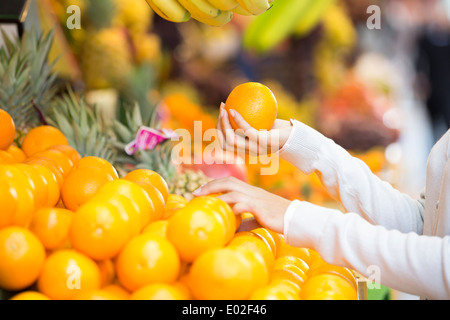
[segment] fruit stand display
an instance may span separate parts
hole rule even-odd
[[[209,180],[230,175],[290,199],[304,199],[321,205],[340,206],[328,194],[315,174],[306,176],[281,159],[278,175],[260,175],[261,163],[226,161],[219,155],[213,165],[202,151],[206,146],[188,145],[190,153],[200,149],[200,160],[188,165],[173,164],[171,156],[174,146],[170,138],[179,128],[196,135],[195,121],[201,121],[203,133],[216,127],[219,106],[239,84],[249,82],[249,74],[254,71],[264,75],[260,82],[271,88],[276,105],[272,116],[287,120],[293,117],[330,135],[367,163],[374,172],[381,173],[389,164],[384,157],[384,148],[397,138],[397,131],[376,121],[390,106],[374,105],[367,86],[354,77],[353,69],[342,67],[345,55],[353,45],[354,28],[337,1],[314,1],[264,0],[147,0],[46,0],[38,3],[42,34],[27,30],[19,40],[2,33],[5,44],[0,50],[0,179],[0,299],[161,300],[269,300],[354,300],[361,297],[358,287],[359,276],[352,270],[327,263],[313,249],[293,247],[285,243],[283,235],[257,225],[251,213],[235,216],[230,206],[214,195],[195,197],[191,193]],[[299,92],[292,92],[285,75],[270,76],[269,68],[236,72],[234,50],[227,56],[190,51],[207,34],[229,36],[228,32],[238,32],[246,48],[235,51],[246,50],[252,62],[284,56],[283,49],[307,38],[320,22],[325,26],[321,41],[310,48],[316,58],[308,70],[316,79],[313,84],[305,80]],[[369,130],[380,134],[369,141],[354,141],[355,132],[345,132],[330,125],[338,117],[373,124]],[[66,8],[77,5],[83,17],[81,30],[63,28],[68,16]],[[168,23],[178,37],[178,48],[186,48],[186,53],[172,52],[168,43]],[[272,35],[269,28],[280,19],[284,19],[282,32]],[[325,72],[326,67],[334,64],[340,85]],[[209,71],[197,72],[208,66],[218,72],[218,82]],[[158,140],[141,144],[144,133]],[[237,99],[253,99],[244,92]],[[338,30],[331,28],[338,20],[342,22]],[[308,18],[296,23],[298,14]],[[208,102],[207,94],[218,98]]]

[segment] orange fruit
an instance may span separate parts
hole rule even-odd
[[[250,265],[243,255],[236,250],[228,248],[221,248],[219,249],[209,250],[199,256],[193,263],[190,269],[189,276],[189,284],[194,299],[201,300],[246,300],[251,294],[254,287],[254,281]]]
[[[86,291],[88,292],[83,292],[73,298],[73,300],[122,300],[122,296],[115,293],[109,290],[99,289],[95,289],[97,290]]]
[[[260,83],[254,82],[248,82],[237,86],[230,93],[225,103],[225,109],[228,111],[232,109],[238,112],[247,122],[253,128],[260,130],[271,130],[277,117],[278,106],[277,101],[272,91],[266,86]],[[230,122],[234,130],[238,128],[230,116]]]
[[[47,206],[49,194],[48,196],[48,189],[46,184],[37,169],[29,165],[19,163],[14,166],[19,169],[27,175],[34,196],[35,202],[35,208],[38,209]]]
[[[161,219],[163,217],[165,210],[165,203],[164,199],[162,195],[157,188],[150,184],[143,182],[135,182],[135,184],[142,188],[147,194],[151,201],[153,209],[150,213],[144,216],[143,226],[145,227],[150,222]]]
[[[92,203],[108,204],[112,205],[118,209],[119,213],[122,218],[127,224],[127,229],[129,232],[129,236],[130,238],[137,235],[141,233],[142,227],[141,214],[140,216],[139,208],[132,200],[125,196],[121,194],[108,195],[107,193],[99,192],[90,199],[89,202]]]
[[[118,209],[111,204],[96,202],[88,202],[76,211],[69,230],[69,235],[73,248],[96,260],[103,260],[112,258],[116,256],[130,238],[130,225],[121,216]]]
[[[43,165],[39,164],[28,163],[27,165],[33,168],[38,172],[41,179],[43,183],[46,187],[47,192],[47,200],[45,206],[49,207],[53,207],[59,202],[60,198],[60,189],[58,183],[58,179],[52,170]]]
[[[28,227],[35,209],[35,201],[31,183],[26,174],[13,165],[0,165],[0,180],[3,180],[7,184],[3,187],[9,194],[2,196],[12,199],[17,199],[13,202],[16,204],[14,213],[8,212],[0,221],[2,225],[12,225],[24,227]],[[14,204],[5,205],[8,211],[9,211]]]
[[[148,183],[154,186],[162,195],[165,201],[167,201],[169,193],[169,189],[166,181],[157,172],[147,169],[136,169],[124,175],[124,179],[134,182],[139,182]]]
[[[57,145],[67,145],[69,144],[66,138],[62,132],[58,129],[52,126],[45,125],[39,126],[32,129],[26,134],[22,142],[21,148],[28,157],[30,157],[36,153],[44,150],[52,146]]]
[[[37,279],[43,267],[46,256],[45,250],[42,244],[36,236],[28,230],[24,228],[12,226],[0,230],[0,287],[7,290],[15,291],[23,289],[34,283]]]
[[[47,296],[51,299],[60,300],[66,300],[74,298],[81,293],[99,289],[101,282],[100,272],[96,263],[91,259],[78,251],[67,249],[56,251],[49,256],[45,262],[37,282],[37,287],[39,291]]]
[[[271,282],[281,280],[287,280],[293,283],[298,287],[302,287],[306,279],[307,279],[307,275],[299,268],[295,266],[291,265],[289,266],[284,267],[286,268],[279,268],[272,270],[271,274],[271,278],[270,280]]]
[[[76,149],[68,145],[53,145],[46,149],[47,150],[56,150],[61,152],[65,154],[73,163],[73,165],[77,165],[81,158],[81,156]]]
[[[251,272],[252,274],[253,290],[266,286],[269,282],[270,276],[269,269],[265,262],[261,258],[258,252],[253,251],[247,247],[243,246],[228,246],[229,249],[235,250],[244,256],[244,258],[250,266]]]
[[[5,150],[13,143],[15,136],[15,126],[14,121],[10,115],[5,111],[1,109],[0,110],[0,150]]]
[[[105,291],[106,291],[110,292],[114,294],[121,300],[128,300],[130,296],[130,293],[122,286],[118,284],[114,283],[112,283],[101,288]]]
[[[305,275],[309,275],[309,272],[308,274],[310,268],[306,262],[305,262],[301,259],[297,257],[291,256],[283,256],[281,257],[276,259],[274,264],[273,269],[281,269],[292,265],[302,270]]]
[[[154,283],[170,283],[176,280],[179,274],[180,268],[180,259],[178,253],[173,245],[165,238],[148,233],[144,233],[130,240],[125,246],[116,259],[116,270],[117,276],[121,284],[128,290],[133,292],[147,285]]]
[[[219,215],[220,215],[221,219],[225,225],[227,231],[227,235],[226,242],[229,242],[233,237],[236,231],[236,217],[233,211],[229,205],[225,202],[217,197],[205,196],[201,196],[193,199],[188,203],[188,206],[196,206],[200,208],[209,209]]]
[[[127,180],[121,179],[115,179],[104,184],[97,192],[96,197],[101,195],[105,195],[108,197],[114,197],[117,195],[121,195],[131,200],[132,204],[135,208],[139,214],[139,218],[141,222],[141,228],[145,227],[149,222],[154,221],[154,209],[152,201],[147,192],[137,184]]]
[[[47,250],[55,250],[63,248],[70,248],[69,230],[74,214],[72,211],[60,208],[42,208],[35,212],[29,229],[36,235]]]
[[[70,210],[75,211],[79,208],[95,195],[100,188],[102,186],[109,181],[113,181],[113,177],[108,173],[99,168],[93,167],[79,167],[70,173],[64,181],[61,190],[61,198],[66,208]]]
[[[13,221],[13,217],[17,209],[18,205],[18,197],[16,192],[12,185],[8,181],[0,180],[0,202],[2,205],[2,212],[0,215],[0,229],[12,225]]]
[[[6,152],[10,154],[15,159],[17,163],[21,163],[25,161],[26,160],[26,156],[24,152],[18,147],[15,145],[10,145],[6,150]]]
[[[50,300],[47,296],[39,292],[35,291],[23,291],[11,297],[10,300]]]
[[[62,186],[64,181],[64,178],[62,172],[62,167],[53,159],[46,157],[32,157],[27,159],[24,163],[25,164],[29,165],[33,164],[37,164],[45,166],[47,168],[52,171],[57,180],[59,190]]]
[[[265,228],[257,228],[250,231],[264,238],[270,246],[272,251],[274,254],[274,256],[276,256],[281,243],[280,244],[280,239],[277,233],[269,229]]]
[[[18,162],[16,158],[12,155],[6,151],[2,150],[0,150],[0,164],[14,164]]]
[[[151,233],[162,237],[166,237],[167,235],[167,229],[169,222],[168,220],[160,220],[153,222],[146,226],[142,231],[142,233]]]
[[[325,262],[311,268],[310,275],[311,276],[324,273],[336,274],[344,278],[356,288],[357,288],[357,282],[355,274],[348,268],[329,264]]]
[[[164,212],[161,218],[162,219],[167,219],[171,217],[177,210],[185,206],[188,202],[188,200],[184,197],[180,195],[174,194],[169,194],[168,197],[167,201],[165,203]]]
[[[284,256],[294,256],[299,258],[306,262],[309,266],[311,264],[313,260],[311,255],[311,250],[307,248],[302,248],[296,247],[289,245],[282,240],[280,244],[279,249],[277,253],[277,258]]]
[[[279,278],[277,279],[273,279],[270,281],[270,285],[274,285],[278,287],[282,287],[286,290],[290,292],[295,295],[298,295],[299,297],[300,291],[301,289],[299,285],[288,279]]]
[[[330,292],[319,292],[309,296],[308,297],[306,300],[348,300],[346,297],[341,294]]]
[[[108,173],[115,179],[119,178],[118,172],[117,171],[113,165],[106,160],[99,157],[91,156],[88,156],[81,158],[76,165],[75,168],[92,167],[100,168],[107,172]]]
[[[189,204],[178,210],[174,215],[170,217],[167,229],[167,238],[172,242],[179,252],[181,259],[188,262],[192,262],[202,253],[211,249],[224,247],[227,242],[228,236],[228,232],[225,223],[219,214],[213,209],[199,205],[193,205]]]
[[[184,197],[180,195],[176,194],[169,194],[166,202],[164,203],[166,204],[165,207],[166,210],[177,208],[178,209],[184,207],[189,201]]]
[[[110,259],[105,259],[107,260],[96,261],[97,265],[99,268],[101,280],[101,288],[105,288],[104,287],[112,284],[115,278],[115,271],[114,262]]]
[[[139,289],[132,293],[129,299],[132,300],[188,300],[191,298],[185,293],[187,292],[183,290],[178,286],[174,285],[165,283],[155,283],[143,287]]]
[[[357,300],[357,292],[355,287],[345,279],[339,275],[327,273],[322,273],[311,276],[303,283],[300,294],[302,299],[305,300],[318,299],[318,294],[337,295],[341,298],[348,300]]]
[[[243,247],[249,249],[257,255],[261,262],[263,262],[270,271],[274,264],[275,257],[269,245],[265,239],[251,232],[246,231],[242,231],[235,234],[234,238],[228,243],[228,247],[235,247],[233,246]]]
[[[248,300],[300,300],[300,296],[286,286],[281,284],[270,284],[266,286],[258,289],[253,292]]]
[[[65,154],[63,152],[56,150],[46,149],[48,150],[40,151],[38,152],[33,155],[33,158],[41,158],[39,157],[49,158],[55,160],[59,166],[61,172],[63,176],[63,178],[66,178],[69,173],[72,169],[74,165],[73,161]]]

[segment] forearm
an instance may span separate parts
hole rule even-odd
[[[315,130],[297,121],[292,121],[293,125],[292,133],[284,146],[280,151],[280,156],[293,164],[306,174],[317,172],[324,186],[334,198],[341,202],[346,211],[357,213],[371,223],[380,224],[390,229],[398,229],[404,232],[412,231],[421,233],[423,224],[422,215],[423,207],[421,203],[395,189],[388,183],[380,180],[377,176],[373,174],[364,162],[352,156],[344,149]]]
[[[450,270],[447,266],[450,262],[450,237],[441,238],[437,237],[421,236],[415,233],[402,233],[397,230],[388,230],[384,227],[372,225],[354,213],[344,214],[336,210],[320,207],[306,202],[294,201],[287,210],[284,221],[284,231],[286,242],[291,245],[315,249],[328,263],[348,267],[366,276],[371,276],[371,272],[378,269],[381,283],[394,289],[432,299],[450,299]]]

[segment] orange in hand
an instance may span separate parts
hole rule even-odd
[[[260,83],[254,82],[247,82],[234,88],[228,97],[225,104],[225,109],[229,112],[230,109],[237,111],[251,127],[260,130],[271,130],[277,117],[278,107],[277,101],[272,91],[266,86]],[[230,116],[230,122],[234,130],[238,128],[232,118]]]

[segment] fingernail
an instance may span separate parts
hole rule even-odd
[[[235,117],[236,115],[236,111],[232,110],[230,110],[230,113],[232,117]]]
[[[194,195],[198,195],[201,191],[201,187],[199,187],[199,188],[193,191],[192,194]]]
[[[223,108],[225,107],[225,104],[222,102],[221,101],[220,107]]]

